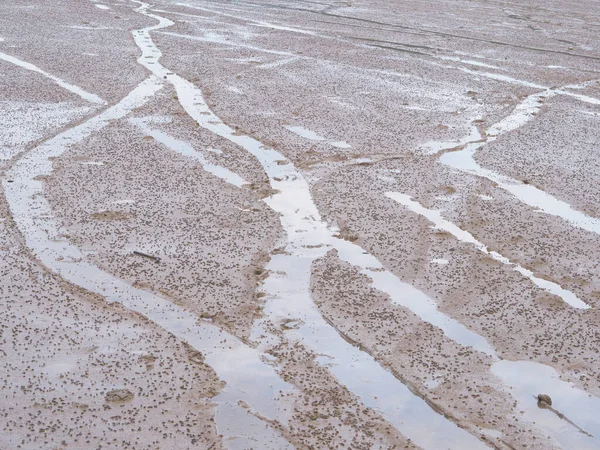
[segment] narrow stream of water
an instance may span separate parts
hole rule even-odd
[[[210,163],[201,152],[198,151],[187,142],[177,139],[162,131],[150,126],[157,118],[146,118],[142,119],[136,118],[129,121],[136,125],[146,134],[152,137],[158,142],[185,157],[197,160],[202,165],[204,170],[210,173],[228,183],[240,188],[245,184],[249,183],[237,174],[222,166]]]
[[[469,140],[472,133],[461,141],[467,143],[458,151],[450,151],[442,154],[439,159],[441,163],[458,170],[490,180],[525,204],[545,213],[559,217],[567,221],[571,225],[593,233],[600,234],[600,219],[588,215],[575,209],[569,204],[533,186],[511,178],[502,174],[481,167],[475,159],[476,152],[485,145],[494,141],[500,136],[508,132],[513,131],[525,125],[539,114],[545,100],[564,92],[558,88],[533,94],[527,97],[515,108],[511,114],[486,130],[486,137]],[[456,146],[451,143],[428,144],[438,149],[447,149]]]
[[[263,325],[266,320],[276,324],[286,320],[297,321],[298,326],[287,331],[287,336],[296,339],[326,357],[322,361],[336,377],[365,403],[378,411],[404,434],[425,448],[439,448],[440,442],[451,448],[479,448],[484,444],[435,413],[419,397],[415,396],[369,355],[346,342],[339,334],[321,315],[310,296],[310,269],[313,261],[332,248],[336,248],[341,259],[361,268],[372,280],[374,287],[388,294],[394,303],[407,307],[424,320],[441,328],[447,336],[460,343],[477,349],[495,358],[494,373],[510,373],[519,375],[501,377],[507,389],[525,406],[530,405],[537,393],[527,391],[527,385],[518,381],[540,373],[539,367],[550,369],[540,364],[532,368],[518,361],[512,362],[500,359],[493,348],[485,339],[437,310],[435,303],[415,288],[402,282],[382,267],[378,260],[355,244],[334,237],[336,230],[322,221],[311,196],[308,184],[290,161],[278,152],[245,135],[241,135],[222,122],[208,107],[200,90],[186,80],[167,70],[158,63],[160,52],[153,43],[149,35],[137,32],[136,41],[143,51],[142,63],[157,75],[165,74],[167,78],[176,88],[179,101],[188,113],[200,126],[240,146],[258,159],[277,193],[264,200],[272,209],[280,213],[280,219],[288,238],[285,255],[274,255],[267,267],[271,274],[264,282],[263,289],[268,294],[263,323],[257,322],[252,333],[253,340],[266,347],[277,341],[277,337],[269,334]],[[597,446],[597,441],[581,433],[564,421],[560,422],[562,433],[556,433],[558,417],[549,411],[543,410],[539,424],[559,442],[582,437],[586,445]],[[527,122],[520,116],[533,117],[541,100],[552,95],[547,91],[532,98],[517,110],[518,115],[500,121],[490,133],[504,133]],[[560,386],[578,391],[568,383],[549,377],[538,376],[539,387]],[[159,27],[168,26],[170,21],[147,12],[147,4],[137,10],[160,21]],[[420,427],[412,420],[416,415],[419,419]],[[596,401],[595,397],[588,396],[592,405]],[[536,410],[535,418],[541,415]]]
[[[580,309],[589,309],[590,307],[573,293],[563,288],[559,285],[553,282],[537,277],[529,270],[517,264],[512,262],[507,258],[494,251],[490,251],[484,244],[477,240],[468,232],[463,230],[454,224],[442,218],[440,211],[430,210],[424,207],[409,196],[398,192],[387,192],[386,196],[396,201],[416,213],[430,220],[437,228],[448,232],[460,241],[474,245],[480,251],[490,256],[497,261],[510,266],[516,271],[528,278],[539,287],[559,297],[572,307]]]
[[[292,163],[280,153],[249,136],[240,134],[221,121],[209,108],[200,90],[191,83],[160,65],[159,60],[161,53],[152,40],[148,32],[170,26],[172,21],[148,12],[149,5],[138,2],[142,5],[137,11],[159,21],[158,25],[134,32],[134,39],[143,52],[139,62],[159,77],[165,77],[175,87],[179,101],[188,114],[202,127],[240,146],[257,158],[269,178],[271,187],[278,192],[264,201],[280,215],[281,223],[288,236],[288,251],[293,252],[291,257],[274,257],[267,267],[273,273],[287,273],[285,285],[296,286],[297,290],[280,292],[271,276],[265,282],[263,287],[270,297],[264,310],[267,318],[276,323],[290,314],[282,316],[277,313],[278,307],[289,307],[291,312],[304,323],[293,337],[318,353],[329,355],[328,366],[337,379],[366,404],[373,407],[405,435],[426,448],[438,448],[440,443],[451,444],[450,448],[485,448],[484,443],[431,409],[424,400],[412,393],[367,353],[361,351],[346,341],[322,317],[310,296],[310,276],[312,262],[335,244],[350,254],[354,253],[364,259],[364,250],[357,246],[349,252],[343,241],[332,238],[334,232],[321,218],[311,196],[308,184]],[[252,335],[258,342],[268,333],[258,324]],[[419,411],[420,428],[415,426],[415,411]],[[313,252],[304,253],[310,247],[319,249]],[[357,256],[350,256],[350,260],[358,260]],[[401,403],[390,402],[391,397]],[[447,322],[457,323],[447,317]],[[266,340],[271,342],[272,336]]]
[[[243,401],[256,413],[286,424],[291,412],[280,394],[294,392],[293,388],[282,380],[273,367],[263,362],[261,351],[248,346],[236,338],[157,295],[136,288],[86,262],[81,251],[62,236],[44,194],[41,177],[52,173],[52,158],[59,156],[73,143],[80,141],[144,104],[162,87],[163,79],[173,84],[184,109],[202,127],[237,144],[257,158],[277,193],[264,201],[279,215],[288,239],[285,253],[273,256],[267,267],[270,273],[261,288],[267,293],[264,319],[257,321],[252,331],[252,339],[265,349],[279,339],[267,331],[266,322],[277,324],[289,319],[298,324],[285,332],[287,338],[301,342],[319,354],[319,362],[366,405],[374,409],[406,436],[424,448],[486,448],[482,442],[433,410],[366,352],[346,341],[319,312],[310,295],[311,268],[314,261],[331,249],[336,248],[341,259],[361,269],[373,282],[374,287],[389,295],[394,303],[408,308],[424,320],[442,329],[445,335],[463,345],[474,348],[494,358],[492,372],[502,380],[524,409],[526,417],[542,427],[561,444],[574,443],[580,448],[599,448],[598,440],[579,432],[548,410],[538,410],[533,396],[543,390],[557,399],[555,406],[581,427],[596,436],[600,435],[599,421],[590,413],[599,407],[598,399],[560,380],[553,369],[536,363],[501,360],[487,340],[439,311],[434,301],[412,286],[402,282],[359,246],[335,237],[336,230],[322,220],[311,196],[308,183],[283,155],[248,136],[239,134],[221,121],[209,108],[197,87],[159,64],[161,53],[151,40],[150,32],[171,26],[172,21],[148,12],[149,5],[137,1],[141,5],[137,12],[158,20],[159,24],[133,31],[134,40],[143,52],[138,61],[154,74],[115,106],[37,147],[15,163],[2,182],[15,223],[25,237],[28,246],[41,262],[67,280],[144,315],[203,354],[207,362],[227,385],[221,394],[215,398],[217,426],[228,448],[286,448],[290,445],[271,427],[249,413],[238,402]],[[188,144],[150,127],[147,121],[135,124],[169,148],[201,162],[206,170],[239,188],[244,182],[237,174],[218,166],[211,165]],[[519,114],[492,127],[487,141],[522,124],[519,117],[532,111],[526,104]]]
[[[238,339],[210,323],[200,320],[196,316],[162,297],[134,287],[88,263],[80,250],[61,235],[58,223],[54,219],[50,205],[44,196],[42,177],[52,174],[52,158],[60,156],[71,145],[82,140],[146,103],[163,85],[159,79],[153,76],[143,82],[121,101],[101,114],[49,140],[26,154],[13,165],[3,181],[4,191],[15,223],[24,236],[28,247],[43,264],[66,280],[104,297],[110,302],[119,302],[126,307],[143,315],[202,353],[219,378],[227,383],[222,393],[213,399],[217,404],[216,413],[219,429],[226,437],[232,449],[247,448],[261,442],[268,448],[270,442],[275,443],[272,448],[286,448],[287,444],[276,431],[254,417],[237,403],[244,400],[254,411],[266,417],[279,420],[285,424],[288,416],[286,401],[281,399],[281,394],[293,392],[293,388],[282,380],[273,368],[262,361],[262,354],[243,343]]]
[[[2,52],[0,52],[0,59],[18,66],[22,68],[42,75],[48,78],[61,87],[69,91],[87,101],[91,103],[103,105],[107,103],[103,99],[96,95],[88,92],[78,86],[73,85],[54,75],[48,73],[36,66],[32,64]]]

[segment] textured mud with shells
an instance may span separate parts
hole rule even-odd
[[[600,448],[600,374],[597,361],[600,350],[600,245],[598,158],[600,107],[600,58],[594,2],[572,5],[546,0],[521,5],[502,2],[350,2],[158,0],[154,2],[107,0],[0,4],[0,356],[0,448],[499,448]]]

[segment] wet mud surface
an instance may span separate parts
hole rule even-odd
[[[0,448],[111,448],[252,449],[315,448],[600,449],[600,316],[600,201],[597,148],[600,143],[600,51],[597,38],[600,12],[594,2],[567,3],[547,0],[524,4],[500,2],[353,2],[157,0],[153,2],[105,0],[51,4],[39,1],[0,4],[0,374]]]

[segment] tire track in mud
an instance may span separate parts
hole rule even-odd
[[[148,318],[204,355],[206,362],[227,385],[213,401],[217,404],[215,415],[217,423],[226,436],[232,438],[242,435],[242,445],[260,439],[265,448],[286,448],[290,445],[270,427],[265,428],[265,424],[237,403],[242,399],[258,414],[285,422],[285,401],[279,399],[282,394],[293,392],[293,388],[281,379],[272,367],[263,362],[260,353],[211,323],[206,322],[158,295],[138,289],[84,261],[84,256],[79,249],[62,236],[49,204],[43,194],[43,177],[52,174],[52,158],[59,156],[72,144],[82,140],[146,103],[164,84],[154,75],[140,84],[116,105],[78,125],[48,140],[19,159],[7,173],[3,183],[6,198],[16,225],[25,238],[26,245],[41,263],[67,281],[102,296],[109,302],[118,302]],[[255,385],[256,380],[262,380],[259,390]]]
[[[364,46],[388,50],[392,50],[414,55],[424,62],[452,70],[458,70],[473,76],[487,78],[506,83],[538,89],[551,90],[556,94],[568,96],[589,104],[600,105],[600,99],[568,91],[566,89],[578,89],[591,81],[587,81],[579,84],[565,86],[561,88],[552,88],[536,83],[511,77],[506,75],[480,70],[474,70],[461,66],[455,66],[438,63],[427,59],[458,62],[462,64],[491,69],[506,70],[499,67],[473,60],[468,60],[460,58],[429,53],[425,50],[438,51],[443,49],[397,42],[379,41],[362,38],[344,38],[340,36],[334,37],[312,31],[278,25],[221,12],[213,9],[182,3],[176,3],[176,5],[204,11],[244,21],[248,23],[262,23],[272,28],[298,33],[308,34],[315,37],[340,41],[356,46]],[[250,46],[246,44],[238,44],[227,41],[222,41],[217,39],[203,38],[173,33],[163,33],[176,37],[185,38],[225,45],[243,47],[272,54],[284,53],[290,56],[299,56],[294,54]],[[355,44],[352,40],[365,42],[365,44]],[[308,60],[317,59],[306,56],[300,57]],[[308,10],[301,10],[307,12],[316,12]],[[400,48],[396,46],[403,46],[408,48]],[[364,68],[362,70],[374,70]]]
[[[191,145],[184,141],[179,140],[163,132],[151,127],[150,124],[158,120],[155,118],[148,118],[146,119],[130,119],[129,121],[136,126],[147,135],[151,136],[158,142],[185,157],[197,160],[202,165],[204,170],[232,185],[240,188],[249,183],[237,174],[224,167],[210,163],[203,155],[194,149]]]
[[[492,365],[491,371],[504,381],[505,385],[510,387],[516,391],[519,402],[527,405],[533,403],[527,396],[537,399],[534,393],[536,389],[552,393],[554,397],[557,391],[562,399],[561,405],[566,405],[570,410],[565,415],[555,412],[559,418],[564,420],[570,425],[585,436],[576,436],[582,439],[581,448],[587,448],[594,442],[587,442],[586,436],[593,439],[600,436],[600,419],[595,419],[593,414],[581,414],[578,410],[581,406],[588,411],[600,407],[600,398],[589,395],[583,390],[571,387],[571,383],[566,383],[558,380],[558,373],[549,366],[528,361],[511,361],[500,358]],[[491,256],[495,260],[509,266],[526,277],[531,279],[533,283],[555,295],[559,296],[572,307],[580,309],[589,309],[589,306],[581,301],[570,292],[565,290],[557,284],[535,277],[531,272],[512,262],[498,253],[488,250],[486,246],[477,240],[469,233],[461,229],[452,223],[442,218],[440,211],[428,210],[407,195],[396,192],[387,192],[386,196],[399,203],[411,211],[427,219],[434,224],[435,228],[448,232],[460,241],[472,244],[480,251]],[[572,437],[566,439],[554,430],[547,431],[563,445],[571,441]],[[576,416],[579,423],[586,423],[595,434],[589,433],[578,425],[569,419]],[[588,398],[576,409],[570,406],[576,403],[574,398]],[[595,445],[600,447],[600,441],[596,441]],[[535,384],[530,382],[535,379]],[[572,435],[574,430],[570,430]]]
[[[534,95],[516,109],[516,113],[506,118],[488,129],[485,140],[476,132],[477,139],[463,138],[463,145],[478,141],[483,144],[494,139],[501,134],[517,129],[538,113],[535,109],[535,104],[555,95],[567,95],[588,103],[596,104],[600,102],[596,99],[564,90],[570,88],[579,88],[577,85],[551,89],[537,84],[491,73],[484,73],[483,76],[505,82],[543,89],[546,91]],[[529,388],[523,380],[511,378],[515,373],[525,377],[537,377],[538,383],[550,387],[552,392],[568,391],[572,387],[568,384],[558,380],[558,375],[550,367],[534,363],[529,365],[524,361],[512,361],[499,360],[492,368],[493,373],[503,380],[506,387],[510,387],[516,391],[519,403],[528,404],[527,398],[532,392],[523,393]],[[553,283],[538,278],[519,266],[514,269],[531,279],[534,283],[560,297],[572,306],[582,308],[589,307],[570,292]],[[292,277],[288,275],[283,277],[286,282],[280,282],[279,293],[276,288],[269,287],[269,278],[265,282],[265,289],[267,293],[289,301],[297,290],[301,287],[292,283],[297,282],[297,277]],[[562,428],[563,424],[551,420],[544,424],[544,429],[548,430],[557,441],[567,444],[568,439],[578,439],[572,436],[572,430],[567,430],[566,434],[570,436],[566,441],[561,433],[552,432]],[[281,272],[288,273],[279,269],[286,264],[281,262],[266,267],[274,273]],[[597,442],[582,441],[578,443],[583,448],[593,448],[597,446]],[[290,311],[282,311],[275,306],[272,315],[285,316]],[[580,415],[573,409],[568,413],[577,416],[576,420],[586,422],[585,415]],[[306,342],[308,333],[316,334],[310,330],[302,330],[303,325],[301,324],[296,328],[306,335],[302,339]],[[294,249],[289,247],[292,243],[291,238],[286,249],[292,256],[302,257],[307,255],[294,255]],[[587,424],[598,436],[598,424],[593,422]],[[528,416],[539,416],[538,411],[527,408]],[[596,397],[587,402],[586,408],[590,407],[599,401]],[[570,391],[576,396],[586,396],[585,392],[580,390]],[[283,286],[291,284],[298,287],[286,291]],[[317,241],[303,246],[306,248],[314,248]],[[470,73],[480,75],[482,73],[465,70]],[[363,273],[369,272],[368,268],[363,267]],[[321,239],[321,245],[325,245],[326,239]],[[312,317],[313,325],[319,320]],[[335,243],[330,243],[328,247],[336,247]],[[499,254],[502,263],[507,263]],[[301,312],[297,310],[297,316],[302,316]],[[545,416],[540,422],[549,419]],[[531,111],[532,103],[535,111]],[[380,290],[388,292],[385,288]],[[308,304],[303,308],[309,308]]]
[[[269,308],[277,308],[273,301],[268,301],[265,309],[268,316],[273,316],[294,318],[302,317],[301,321],[310,324],[306,329],[301,324],[299,327],[301,337],[298,339],[314,348],[324,350],[319,341],[328,341],[330,347],[332,342],[336,342],[337,334],[334,338],[331,328],[318,323],[324,320],[316,309],[313,304],[307,304],[306,299],[310,303],[310,294],[304,291],[309,281],[309,279],[302,283],[303,274],[309,274],[312,261],[319,255],[306,258],[308,255],[297,252],[300,247],[309,248],[322,247],[324,243],[331,237],[326,231],[324,236],[320,236],[310,244],[303,239],[300,240],[305,244],[296,245],[299,244],[292,239],[288,242],[287,250],[290,251],[292,256],[303,257],[308,260],[308,264],[304,261],[305,266],[304,270],[294,270],[294,267],[290,267],[283,271],[281,269],[287,264],[280,261],[272,266],[273,261],[280,256],[274,258],[267,268],[272,270],[275,273],[285,273],[285,282],[279,284],[287,286],[288,290],[283,292],[276,287],[270,286],[271,276],[266,280],[264,286],[266,291],[273,296],[279,295],[286,300],[286,310],[284,311],[274,309],[269,311]],[[344,365],[343,356],[344,352],[348,353],[348,349],[344,349],[343,343],[340,349],[335,357],[333,358],[338,365]],[[331,371],[349,387],[353,380],[343,380],[348,377],[343,373],[338,373]],[[294,299],[298,297],[298,292],[300,292],[300,298],[291,302],[296,304],[297,311],[290,310],[290,299]],[[263,327],[255,335],[255,340],[261,340],[256,338],[257,335],[268,334]],[[318,212],[314,211],[308,211],[310,217],[314,220],[315,216],[318,217]],[[212,126],[218,123],[218,119],[215,115],[210,121]],[[370,367],[365,375],[372,375],[373,370]],[[293,230],[294,224],[288,224],[292,226],[292,231],[305,232],[309,230]],[[283,214],[282,223],[285,221],[285,213],[279,209],[279,212]],[[213,130],[222,136],[227,138],[227,133],[223,134],[223,130],[219,133]],[[275,178],[275,174],[271,174],[267,169],[267,172],[270,178]],[[360,360],[360,356],[353,355],[347,359],[357,358]],[[291,266],[297,266],[299,262],[290,262]],[[294,174],[294,180],[297,180],[299,174]],[[269,200],[272,201],[278,195],[275,195]],[[389,420],[390,415],[383,415]],[[332,244],[329,246],[338,247],[338,245]],[[295,273],[295,276],[290,276],[289,273]],[[356,393],[358,388],[352,389]],[[233,134],[233,129],[228,131]],[[198,122],[202,124],[202,118]],[[277,211],[276,206],[271,205]],[[198,103],[198,96],[195,101]],[[289,226],[285,228],[289,231]],[[293,285],[293,289],[288,288]],[[358,262],[353,261],[354,265]],[[317,232],[324,230],[316,230]],[[353,258],[345,258],[351,260]],[[253,144],[258,144],[254,141]],[[360,396],[364,399],[366,397]]]
[[[383,22],[362,18],[343,15],[329,12],[325,10],[318,11],[302,8],[246,1],[237,1],[232,3],[234,4],[267,8],[275,8],[289,10],[318,15],[340,19],[344,19],[364,23],[389,27],[399,31],[401,30],[407,33],[417,33],[425,35],[432,35],[485,43],[539,52],[557,54],[594,61],[600,60],[600,56],[577,54],[559,50],[547,49],[516,44],[509,43],[490,39],[486,39],[427,29]],[[339,23],[341,26],[346,24]]]
[[[180,6],[191,8],[197,10],[208,12],[226,17],[232,18],[245,21],[252,24],[254,26],[268,28],[276,30],[289,31],[295,33],[304,34],[314,36],[318,36],[317,34],[311,31],[272,23],[261,20],[255,20],[218,11],[205,7],[201,7],[184,3],[175,3],[175,5]],[[327,37],[325,36],[318,35],[319,37]]]
[[[93,111],[91,115],[83,116],[54,129],[46,135],[32,141],[29,141],[25,147],[20,151],[12,155],[7,161],[6,169],[10,168],[10,167],[26,153],[48,141],[55,138],[60,135],[77,126],[82,124],[91,118],[109,109],[113,105],[109,105],[99,109],[100,110]]]
[[[571,97],[583,102],[595,105],[600,105],[600,99],[593,97],[568,91],[564,89],[580,89],[589,83],[596,81],[597,80],[591,80],[577,84],[573,84],[561,87],[562,88],[554,88],[542,85],[532,82],[518,79],[505,75],[469,69],[465,67],[460,67],[441,65],[443,67],[462,71],[468,74],[478,77],[483,77],[506,83],[552,92],[552,95],[563,95]]]
[[[283,194],[280,199],[275,196],[267,201],[268,203],[272,201],[279,203],[273,208],[277,211],[281,212],[282,208],[286,210],[282,214],[282,223],[286,218],[286,212],[291,223],[289,223],[286,229],[297,236],[289,240],[288,247],[290,254],[285,256],[290,256],[289,261],[292,267],[289,273],[293,273],[293,268],[298,265],[297,258],[303,259],[303,264],[310,260],[314,260],[318,255],[322,254],[322,250],[312,251],[308,251],[316,245],[323,245],[324,247],[337,248],[342,255],[345,249],[345,258],[354,265],[358,265],[375,277],[376,271],[370,270],[377,267],[378,262],[372,257],[371,258],[363,256],[363,249],[357,246],[338,239],[332,238],[332,234],[334,230],[327,229],[327,226],[324,230],[319,224],[321,223],[317,212],[313,211],[308,203],[306,209],[301,208],[297,211],[292,212],[288,211],[291,205],[283,205],[285,200]],[[156,301],[163,301],[158,297],[143,291],[135,290],[121,281],[107,274],[110,279],[97,281],[94,282],[102,284],[103,288],[110,285],[112,289],[117,285],[119,289],[123,289],[126,295],[132,295],[139,298],[136,300],[130,300],[131,309],[139,308],[143,311],[142,314],[146,315],[159,324],[168,330],[174,326],[172,322],[183,320],[184,325],[183,329],[177,329],[177,333],[173,333],[196,346],[188,340],[188,331],[198,323],[190,321],[195,317],[187,317],[185,312],[177,309],[173,310],[173,305],[162,305],[161,303],[157,309]],[[292,166],[289,163],[282,166],[278,163],[285,160],[281,155],[273,151],[272,158],[267,158],[266,163],[270,164],[275,163],[270,172],[265,168],[270,178],[274,174],[279,174],[283,173],[286,177],[283,183],[288,183],[292,187],[286,187],[285,193],[293,192],[296,190],[301,194],[305,188],[300,177],[301,183],[294,183],[299,175],[293,167],[285,169],[285,166]],[[93,272],[93,277],[97,277],[99,269],[84,263],[70,262],[65,262],[66,266],[62,267],[63,273],[75,278],[80,277],[78,281],[87,280],[89,283],[89,275],[85,273],[81,272],[81,270]],[[52,217],[36,217],[32,215],[30,216],[32,228],[36,227],[41,234],[45,233],[49,236],[58,236],[58,230],[52,230]],[[63,241],[58,243],[55,249],[49,248],[44,257],[47,261],[51,261],[51,258],[57,254],[63,255],[67,253],[72,257],[71,261],[77,261],[78,257],[77,252],[73,250],[69,244]],[[314,343],[313,347],[322,348],[323,336],[319,335],[320,331],[316,331],[309,326],[305,329],[300,331],[306,334],[297,338],[300,340],[311,341]],[[346,364],[354,363],[365,356],[360,354],[357,356],[349,349],[343,345],[342,352],[347,351],[349,355],[341,355],[338,362],[340,366],[347,367]],[[210,337],[203,336],[198,338],[198,350],[210,356],[211,350],[206,348],[202,347],[202,343],[206,345],[205,339],[210,342]],[[264,288],[274,296],[279,295],[278,290],[269,287]],[[240,398],[239,394],[234,393],[228,398],[232,401],[237,402]],[[118,293],[111,297],[117,299],[112,301],[126,301]],[[42,207],[38,209],[38,213],[50,213],[50,209],[44,210],[43,204]],[[254,151],[261,152],[268,152],[268,148],[260,147]],[[245,139],[241,137],[240,141],[246,144],[253,140],[251,138]],[[283,263],[275,261],[277,264],[275,268],[280,268],[288,263]],[[431,433],[431,424],[426,423],[426,432]],[[306,233],[305,226],[311,226],[315,229]],[[303,214],[309,212],[308,220],[304,221],[305,217],[299,217]],[[260,405],[255,407],[256,402],[249,402],[255,409],[260,410]],[[194,85],[187,93],[196,94]],[[208,122],[204,122],[205,124],[226,127],[226,125],[217,123],[215,124],[208,124]],[[167,72],[165,75],[168,79],[176,75]],[[307,272],[310,278],[310,263],[307,270],[303,268],[303,272]],[[448,435],[444,435],[444,443],[447,444],[449,439]],[[303,284],[305,279],[299,276],[298,280]],[[300,224],[293,224],[296,219],[300,219]],[[315,319],[311,325],[318,324],[318,319]],[[288,273],[287,282],[291,278],[295,278]],[[389,407],[385,406],[388,410],[395,407],[395,404]],[[301,313],[304,314],[304,306],[301,306]],[[106,292],[98,292],[102,295],[106,297]],[[220,329],[218,332],[221,338],[223,333]],[[32,176],[30,181],[38,181]],[[302,235],[310,235],[306,240]],[[417,421],[421,421],[422,417],[416,417]],[[295,311],[286,311],[286,314],[293,313]],[[219,377],[222,374],[215,368]],[[152,64],[151,59],[144,62]],[[271,414],[265,414],[265,418],[273,415]],[[33,203],[35,204],[40,198],[36,198]],[[312,203],[312,200],[309,193],[309,202]],[[206,359],[209,364],[213,365],[208,358]],[[379,395],[381,395],[381,386],[379,386]],[[216,119],[214,115],[208,119]],[[236,358],[234,362],[239,365],[238,361]],[[176,327],[182,327],[180,322]],[[35,192],[39,195],[42,190]],[[81,267],[78,269],[72,269],[77,266]],[[225,130],[227,133],[234,130]],[[56,142],[51,142],[51,147]],[[305,289],[302,285],[301,292]],[[384,391],[384,395],[390,394]],[[377,404],[373,407],[377,408],[379,405]],[[69,279],[66,275],[62,277]],[[272,159],[274,158],[282,158],[284,159]],[[40,207],[40,202],[36,204]],[[320,312],[316,312],[320,317]],[[330,333],[330,331],[325,331],[325,333]],[[184,93],[186,87],[184,85]],[[188,326],[187,330],[184,326]],[[277,170],[282,168],[282,171]],[[267,286],[267,281],[264,285]],[[226,344],[231,344],[231,341]],[[236,138],[238,136],[231,136]],[[348,376],[343,374],[341,376]],[[359,387],[354,389],[361,389]]]
[[[491,371],[510,388],[527,414],[537,418],[536,423],[545,423],[544,428],[555,440],[568,448],[576,444],[578,448],[600,448],[600,420],[591,412],[600,406],[600,398],[591,395],[569,383],[560,380],[560,374],[550,366],[529,361],[510,361],[499,358],[492,366]],[[600,221],[576,210],[566,203],[537,188],[483,168],[473,158],[477,150],[502,135],[518,129],[533,120],[539,113],[545,100],[559,94],[563,87],[530,94],[507,116],[481,133],[475,126],[469,135],[461,138],[456,142],[431,142],[424,145],[424,149],[435,149],[430,154],[442,153],[439,162],[459,170],[489,179],[524,203],[565,220],[571,225],[600,235]],[[464,231],[442,217],[441,212],[427,209],[407,195],[396,192],[389,192],[385,195],[411,211],[431,221],[436,227],[449,232],[458,240],[473,244],[477,248],[502,263],[510,265],[540,287],[560,297],[569,305],[578,309],[591,308],[572,293],[563,289],[560,285],[535,277],[533,273],[516,265],[497,253],[489,251],[485,245],[475,239],[468,231]],[[535,390],[540,389],[559,395],[568,411],[555,414],[563,423],[542,416],[531,397]],[[582,403],[577,408],[573,408],[581,399]]]
[[[272,209],[280,214],[281,223],[288,236],[285,254],[275,255],[267,266],[272,274],[264,280],[263,288],[269,295],[264,310],[267,320],[281,321],[287,318],[299,319],[303,323],[292,337],[318,352],[328,354],[335,365],[328,370],[344,385],[367,405],[375,409],[403,434],[414,442],[427,448],[446,446],[453,448],[485,448],[484,444],[472,435],[436,412],[420,397],[415,395],[389,371],[382,367],[373,357],[350,344],[324,320],[310,296],[311,263],[331,248],[337,248],[350,263],[362,267],[382,267],[379,262],[357,245],[334,237],[336,231],[322,221],[312,199],[307,182],[288,159],[274,149],[266,147],[252,137],[237,132],[225,124],[208,107],[201,92],[196,86],[160,65],[159,60],[161,53],[152,41],[150,32],[171,26],[174,22],[148,11],[150,5],[133,0],[140,5],[138,12],[159,21],[157,25],[134,31],[134,38],[143,53],[138,61],[158,77],[166,79],[175,87],[178,99],[184,109],[200,126],[240,146],[258,159],[269,179],[272,189],[279,192],[264,200]],[[427,312],[445,332],[452,334],[469,346],[475,342],[484,350],[488,345],[484,339],[438,311],[434,303],[429,301]],[[268,331],[266,321],[259,321],[252,331],[252,338],[265,350],[279,338]],[[404,298],[418,312],[420,307],[417,302]],[[286,273],[282,284],[274,274]],[[413,288],[398,281],[405,291]]]

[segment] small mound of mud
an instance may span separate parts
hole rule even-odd
[[[134,394],[128,390],[124,389],[113,390],[108,392],[105,396],[105,400],[108,402],[125,402],[134,398]]]
[[[132,215],[124,212],[114,211],[102,211],[95,213],[91,214],[91,218],[97,220],[128,220]]]
[[[449,186],[448,185],[440,187],[440,192],[446,195],[451,195],[457,192],[455,188],[453,186]]]

